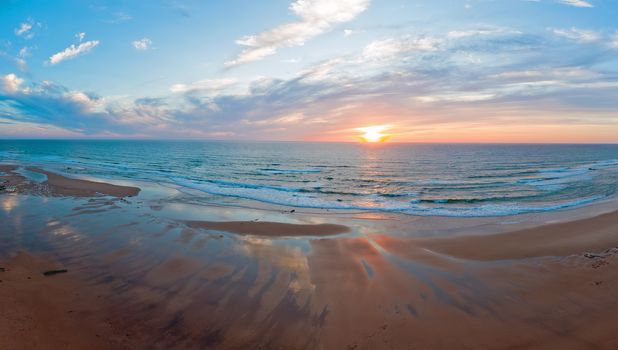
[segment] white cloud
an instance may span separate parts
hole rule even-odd
[[[299,123],[306,119],[305,115],[301,112],[293,113],[281,116],[257,120],[251,121],[253,120],[243,120],[242,122],[246,124],[257,125],[285,125],[292,124],[294,125]]]
[[[86,110],[92,111],[96,107],[102,104],[103,101],[95,98],[91,97],[85,93],[80,91],[71,91],[64,93],[64,97],[80,105]]]
[[[495,98],[497,94],[491,93],[478,93],[474,94],[464,93],[450,93],[450,94],[418,96],[414,98],[416,101],[424,103],[447,102],[477,102],[490,100]]]
[[[234,66],[259,60],[276,53],[277,49],[285,47],[300,46],[310,39],[328,31],[336,24],[350,21],[367,9],[370,0],[341,0],[337,1],[327,0],[297,0],[289,6],[291,11],[300,17],[300,21],[283,24],[259,34],[246,36],[236,41],[237,45],[248,46],[236,58],[225,63],[226,66]]]
[[[24,72],[28,71],[28,66],[26,61],[25,58],[31,55],[30,52],[31,47],[25,46],[20,49],[16,57],[15,56],[15,61],[21,71]]]
[[[589,30],[580,29],[573,27],[569,29],[550,29],[555,35],[572,40],[582,43],[590,43],[599,41],[601,38],[600,34],[594,31]]]
[[[148,38],[144,38],[142,39],[133,41],[132,44],[133,47],[137,50],[146,50],[150,48],[152,44],[152,41]]]
[[[15,59],[16,63],[21,71],[24,72],[28,71],[28,66],[26,61],[22,58],[17,58]]]
[[[29,40],[33,38],[35,34],[34,32],[34,28],[37,27],[41,27],[40,23],[35,21],[31,18],[28,18],[27,20],[19,25],[19,27],[15,28],[14,31],[15,35],[23,38],[27,40]]]
[[[618,31],[616,32],[615,32],[613,36],[610,40],[608,44],[609,47],[611,48],[618,49]]]
[[[299,63],[300,61],[299,59],[295,58],[292,58],[288,59],[284,59],[280,61],[283,63],[287,63],[292,64]]]
[[[371,42],[364,49],[361,55],[363,61],[380,61],[394,59],[400,54],[402,53],[414,51],[422,51],[429,52],[438,50],[441,43],[441,41],[437,39],[429,37],[412,37],[408,36],[400,39],[393,39],[393,38]]]
[[[594,7],[590,2],[583,0],[558,0],[558,2],[567,5],[577,7],[586,7],[591,8],[589,7]]]
[[[76,34],[76,38],[78,38],[79,42],[82,42],[86,35],[86,33],[85,32],[81,32]]]
[[[94,41],[89,41],[81,43],[78,46],[72,45],[62,51],[57,53],[53,55],[49,58],[49,62],[53,65],[57,64],[64,60],[71,59],[83,54],[87,53],[97,46],[101,43],[97,40],[92,40]]]
[[[224,78],[220,79],[209,79],[197,81],[189,84],[175,84],[170,87],[170,91],[174,93],[182,93],[190,91],[205,91],[216,92],[230,87],[236,83],[236,79],[228,78]]]
[[[14,30],[15,34],[18,36],[25,36],[32,28],[32,24],[27,22],[23,22],[25,23],[21,23],[19,27]]]
[[[447,37],[451,39],[457,39],[471,37],[480,36],[484,36],[500,34],[507,33],[518,33],[520,32],[510,30],[503,28],[488,28],[486,29],[477,29],[458,31],[451,31],[447,33]]]
[[[19,57],[22,58],[26,57],[30,55],[30,48],[28,47],[24,47],[22,48],[21,48],[18,54]]]
[[[20,87],[24,80],[11,73],[1,77],[0,76],[0,80],[2,83],[4,91],[8,93],[16,93],[21,91]]]
[[[352,35],[353,33],[354,35],[354,31],[350,29],[344,29],[343,31],[344,37],[348,37]]]

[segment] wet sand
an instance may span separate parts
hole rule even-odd
[[[119,349],[126,348],[123,337],[102,317],[102,311],[111,306],[108,302],[100,298],[81,281],[75,279],[71,274],[67,273],[44,277],[43,272],[61,267],[58,263],[51,259],[29,254],[21,250],[8,256],[4,255],[0,261],[0,337],[0,349]]]
[[[595,217],[571,222],[553,224],[507,233],[488,235],[454,237],[419,240],[419,245],[425,248],[456,257],[467,259],[484,260],[517,259],[545,256],[564,256],[586,252],[599,252],[614,247],[618,247],[618,212],[614,212]]]
[[[315,237],[335,235],[350,232],[349,228],[343,225],[331,224],[294,224],[274,222],[248,221],[221,221],[217,222],[211,221],[187,221],[186,224],[191,227],[222,231],[236,234],[271,237],[317,236]]]
[[[390,235],[387,229],[397,221],[380,222],[288,212],[286,222],[230,220],[236,210],[244,220],[245,208],[223,208],[221,221],[176,219],[165,203],[177,203],[185,197],[150,198],[141,193],[129,201],[110,193],[102,198],[99,191],[89,191],[94,197],[56,197],[56,192],[32,191],[24,177],[9,173],[12,191],[0,193],[0,267],[6,268],[0,275],[0,349],[126,349],[617,349],[618,299],[615,292],[618,287],[618,212],[562,223],[498,234],[421,239],[412,235]],[[45,277],[43,271],[64,268],[69,272]],[[0,167],[7,174],[15,169]]]
[[[30,167],[27,169],[47,176],[47,181],[44,183],[50,187],[54,194],[60,195],[86,197],[93,196],[99,194],[117,197],[130,197],[135,196],[141,192],[139,188],[135,187],[115,185],[107,183],[84,180],[78,179],[68,178],[64,176],[35,167]]]

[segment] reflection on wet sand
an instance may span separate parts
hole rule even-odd
[[[39,342],[15,343],[16,348],[36,348],[51,342],[70,348],[117,348],[242,349],[388,349],[529,348],[548,349],[615,348],[618,344],[613,325],[618,324],[618,306],[615,296],[618,280],[614,279],[618,256],[612,249],[600,254],[499,261],[476,261],[451,257],[428,243],[432,240],[391,235],[362,222],[341,220],[341,226],[353,230],[343,236],[279,237],[236,232],[229,227],[188,227],[183,221],[170,219],[164,207],[152,211],[148,198],[137,197],[132,203],[112,198],[48,198],[38,195],[0,195],[0,203],[11,201],[11,210],[0,211],[2,252],[0,266],[11,267],[0,275],[12,292],[34,293],[37,288],[50,288],[52,301],[40,295],[34,300],[45,305],[38,313],[34,304],[14,308],[0,295],[0,306],[10,312],[0,317],[7,329],[17,329],[25,324],[8,316],[30,311],[33,322],[59,322],[62,326],[40,334]],[[22,266],[27,266],[30,274],[51,267],[67,267],[67,275],[23,280]],[[24,258],[14,259],[16,252],[25,249],[38,264],[26,264]],[[85,319],[78,337],[71,334],[77,321]],[[60,296],[73,290],[83,295],[79,300]],[[589,224],[585,227],[604,229],[606,225]]]
[[[191,227],[198,228],[202,228],[210,230],[216,230],[245,235],[272,237],[316,236],[328,236],[350,232],[349,228],[343,225],[331,224],[294,224],[274,222],[256,221],[220,221],[216,222],[212,221],[187,221],[186,224]]]

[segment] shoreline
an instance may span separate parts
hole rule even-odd
[[[45,169],[60,176],[99,182],[142,183],[151,183],[178,189],[183,192],[192,194],[197,198],[216,198],[215,202],[222,203],[234,202],[239,205],[257,208],[291,208],[304,211],[354,213],[373,213],[385,215],[403,215],[415,217],[460,218],[507,218],[550,214],[573,210],[595,207],[611,201],[618,202],[618,194],[581,196],[576,198],[565,198],[558,200],[525,203],[521,201],[507,202],[504,206],[499,202],[480,200],[479,205],[465,206],[452,206],[454,202],[465,201],[457,198],[453,199],[435,199],[432,204],[440,204],[436,207],[428,206],[399,208],[397,202],[390,203],[396,207],[386,206],[382,209],[379,205],[359,206],[339,199],[332,203],[328,198],[324,203],[316,204],[277,199],[277,193],[271,198],[269,193],[261,194],[256,197],[251,193],[231,194],[218,188],[211,190],[189,185],[184,178],[153,177],[137,178],[120,173],[106,176],[74,173],[76,169],[86,169],[79,166],[65,166],[61,163],[55,162],[37,162],[37,167]],[[15,160],[21,167],[32,168],[32,164],[23,161]],[[419,201],[431,204],[433,199],[413,199],[412,203]],[[496,206],[500,208],[485,212],[486,203],[488,207]],[[287,189],[283,186],[283,190],[292,193],[297,189]],[[253,188],[253,184],[248,184],[249,188]],[[212,180],[216,184],[219,180]],[[241,187],[247,184],[240,183]],[[591,171],[599,169],[590,168]],[[268,189],[269,185],[263,188]]]
[[[562,212],[551,216],[530,216],[531,220],[508,225],[502,220],[478,219],[451,220],[362,213],[324,215],[320,212],[222,207],[185,203],[183,194],[151,184],[140,184],[135,197],[104,195],[83,186],[120,190],[133,187],[63,177],[62,188],[86,190],[77,196],[51,188],[59,183],[34,184],[5,166],[0,179],[10,179],[11,192],[0,192],[0,221],[6,229],[0,236],[0,307],[7,312],[0,316],[9,348],[34,349],[51,343],[64,348],[114,349],[155,347],[185,349],[216,348],[220,349],[269,348],[273,349],[504,348],[545,349],[615,348],[618,344],[613,325],[618,323],[618,305],[615,295],[618,259],[618,213],[611,203],[603,207],[604,213],[586,209]],[[44,270],[67,269],[66,273],[44,277]],[[29,336],[15,337],[24,330],[29,330]]]

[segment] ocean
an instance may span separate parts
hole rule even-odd
[[[216,198],[232,197],[245,199],[247,204],[260,202],[302,208],[311,208],[389,212],[426,216],[453,216],[462,217],[503,216],[534,212],[552,211],[581,206],[614,197],[618,194],[618,145],[520,145],[488,144],[375,144],[276,142],[79,140],[0,140],[0,163],[17,163],[42,166],[62,173],[103,178],[136,180],[170,184]]]

